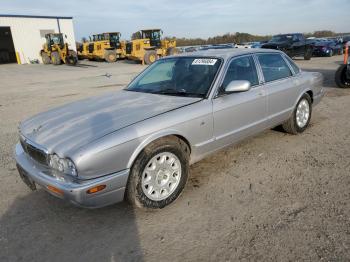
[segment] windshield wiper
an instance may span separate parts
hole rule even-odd
[[[189,93],[185,91],[187,90],[181,89],[182,90],[170,89],[162,89],[164,90],[160,90],[152,93],[157,94],[161,94],[168,95],[183,96],[200,97],[201,97],[205,94],[197,93]]]

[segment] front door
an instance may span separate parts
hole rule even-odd
[[[221,147],[235,142],[243,138],[256,133],[264,129],[266,125],[267,109],[267,102],[265,86],[260,84],[255,62],[251,55],[248,55],[235,58],[231,61],[225,76],[217,97],[213,99],[214,136],[216,143],[216,147]],[[224,89],[230,82],[236,80],[246,80],[250,82],[252,87],[249,91],[235,93],[225,94]]]

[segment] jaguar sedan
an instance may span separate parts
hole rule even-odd
[[[160,59],[140,73],[125,89],[102,96],[95,97],[65,105],[37,115],[22,122],[19,127],[19,142],[15,148],[15,157],[20,176],[29,187],[34,190],[39,186],[53,195],[71,202],[79,206],[93,208],[109,205],[126,199],[135,206],[146,208],[162,208],[173,202],[181,193],[185,186],[189,173],[189,166],[218,150],[267,129],[281,125],[285,131],[294,134],[302,133],[309,124],[313,108],[323,97],[322,74],[315,72],[303,72],[290,58],[280,51],[260,49],[221,49],[194,52]]]

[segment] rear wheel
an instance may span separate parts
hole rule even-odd
[[[117,61],[117,56],[116,52],[112,50],[109,50],[105,52],[105,59],[108,63],[112,63]]]
[[[312,56],[313,51],[312,48],[308,47],[306,51],[305,52],[304,56],[304,60],[310,60]]]
[[[58,52],[52,52],[51,55],[51,63],[55,65],[59,65],[61,64],[61,60]]]
[[[335,74],[335,81],[338,87],[343,88],[350,88],[350,78],[347,77],[347,65],[345,64],[343,65],[341,65],[337,70]]]
[[[164,207],[168,205],[178,198],[182,191],[187,181],[189,169],[189,149],[186,143],[182,140],[174,136],[158,139],[143,150],[137,158],[131,169],[128,183],[126,193],[128,201],[134,205],[139,207],[155,209]]]
[[[145,64],[149,65],[156,61],[158,57],[157,58],[157,54],[155,50],[149,50],[148,52],[147,50],[144,56],[144,60]]]
[[[42,52],[41,55],[43,63],[44,64],[50,64],[51,62],[50,58],[46,52]]]
[[[297,104],[295,108],[291,117],[283,124],[282,123],[282,127],[287,133],[294,134],[302,133],[307,127],[309,124],[311,118],[312,108],[312,104],[310,96],[308,94],[304,94],[300,99]]]

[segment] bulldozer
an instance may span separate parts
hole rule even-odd
[[[90,41],[82,44],[78,52],[79,58],[86,58],[90,60],[103,60],[109,62],[109,63],[114,62],[118,59],[125,58],[125,44],[120,39],[121,34],[118,32],[109,32],[107,33],[97,34],[90,37]]]
[[[76,65],[78,60],[77,55],[75,51],[68,48],[68,44],[64,42],[64,38],[62,33],[51,33],[45,35],[46,42],[47,43],[43,44],[43,48],[40,52],[41,57],[44,64],[49,64],[51,63],[55,65],[59,65],[62,63],[69,65]]]
[[[168,40],[160,39],[163,33],[161,29],[148,29],[146,30],[141,30],[133,34],[132,40],[126,43],[126,48],[125,52],[128,59],[134,60],[141,61],[142,64],[151,64],[155,61],[160,58],[168,55],[172,55],[176,53],[176,40]]]

